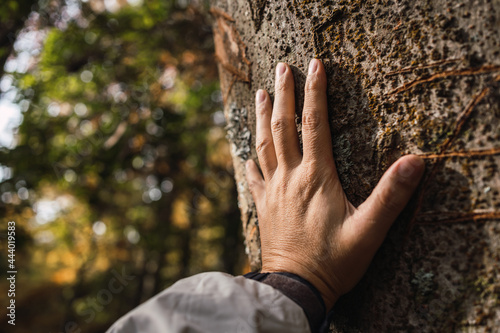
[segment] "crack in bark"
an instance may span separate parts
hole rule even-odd
[[[259,31],[263,20],[263,14],[268,2],[267,0],[247,0],[248,4],[250,8],[252,17],[252,21],[254,22],[256,32]]]
[[[455,58],[453,59],[447,59],[432,63],[432,64],[421,65],[417,66],[411,66],[407,67],[394,71],[389,72],[384,75],[384,77],[394,76],[393,75],[406,73],[414,71],[414,70],[431,68],[451,63],[453,63],[463,60],[459,58]]]
[[[408,90],[414,87],[423,83],[431,82],[438,79],[454,76],[466,76],[471,75],[486,74],[500,71],[500,66],[490,65],[486,65],[481,67],[475,68],[470,68],[459,70],[452,70],[446,71],[429,76],[430,77],[421,78],[408,82],[404,83],[400,86],[392,90],[385,94],[387,96],[394,95]]]
[[[341,8],[333,11],[331,15],[316,25],[312,29],[313,35],[313,39],[314,53],[316,58],[320,58],[325,56],[328,51],[328,49],[324,47],[321,47],[322,42],[324,43],[325,39],[322,34],[331,26],[338,23],[340,32],[339,47],[343,49],[344,43],[344,30],[342,24],[341,24],[345,14],[344,10]],[[320,53],[319,50],[323,50]]]

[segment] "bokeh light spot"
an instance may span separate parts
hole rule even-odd
[[[100,236],[104,235],[107,229],[107,228],[104,222],[100,221],[95,221],[97,222],[94,222],[92,227],[93,231],[96,235]]]

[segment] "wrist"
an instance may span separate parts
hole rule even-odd
[[[303,279],[309,283],[319,294],[325,306],[326,314],[331,309],[341,295],[337,295],[329,286],[329,285],[316,275],[311,273],[307,270],[300,270],[289,267],[285,269],[274,268],[270,269],[264,266],[261,271],[263,273],[290,273],[295,275]]]
[[[293,273],[300,276],[304,279],[308,281],[317,289],[321,296],[325,305],[326,311],[328,313],[338,299],[340,295],[338,295],[320,278],[316,275],[308,274],[304,272],[299,273]]]
[[[326,312],[326,308],[321,295],[317,289],[309,282],[298,275],[287,272],[252,272],[244,275],[248,279],[256,280],[262,283],[267,284],[276,289],[293,301],[302,308],[308,320],[312,332],[319,332],[323,330],[319,329],[325,325]]]

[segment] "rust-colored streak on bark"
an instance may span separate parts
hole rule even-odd
[[[216,8],[211,8],[210,12],[216,19],[216,24],[214,30],[215,56],[220,66],[228,75],[223,75],[222,71],[220,72],[221,76],[221,89],[226,101],[235,82],[238,81],[248,83],[250,82],[250,75],[251,63],[246,55],[246,47],[235,27],[235,20],[228,14]]]
[[[455,128],[452,134],[441,146],[439,154],[437,154],[437,160],[423,184],[420,191],[414,213],[411,220],[410,220],[408,233],[412,230],[413,226],[417,223],[416,219],[418,214],[421,209],[425,195],[425,191],[428,187],[439,169],[446,159],[442,157],[455,140],[476,106],[489,92],[490,88],[486,86],[473,97],[458,118]],[[497,82],[500,78],[500,74],[493,80]]]
[[[458,136],[466,122],[469,118],[476,105],[489,93],[490,89],[489,87],[485,87],[473,98],[467,106],[459,117],[456,124],[455,128],[451,136],[448,137],[442,145],[440,152],[442,154],[446,152],[453,142]]]
[[[391,30],[396,31],[397,31],[402,24],[403,23],[402,20],[399,20],[399,21],[396,26]]]
[[[444,219],[436,220],[435,219],[439,217],[447,214],[443,212],[434,214],[422,214],[421,217],[426,218],[424,217],[433,218],[434,220],[425,221],[426,220],[417,221],[416,224],[426,225],[439,223],[442,224],[456,223],[465,222],[487,220],[493,220],[500,219],[500,211],[494,211],[492,212],[481,212],[459,213],[452,213],[448,214],[449,215],[456,215],[449,218]]]
[[[228,14],[217,8],[212,7],[210,10],[210,12],[213,16],[217,18],[219,17],[224,19],[230,22],[235,22],[234,18],[233,18]]]
[[[394,75],[406,73],[414,71],[414,70],[431,68],[451,63],[454,63],[459,61],[462,60],[458,58],[456,59],[447,59],[436,62],[430,64],[415,66],[411,66],[403,68],[399,70],[389,72],[384,75],[386,77],[392,76]]]
[[[228,63],[223,61],[217,54],[216,58],[223,68],[232,74],[240,81],[244,82],[249,83],[250,81],[249,77],[243,73],[237,68]]]
[[[440,154],[417,154],[417,156],[419,156],[424,159],[438,159],[452,157],[469,157],[486,156],[490,156],[500,154],[500,146],[499,148],[483,149],[464,151],[452,152],[448,152]]]
[[[257,227],[254,225],[250,231],[250,235],[249,239],[252,239],[257,231]]]
[[[388,96],[397,94],[408,90],[420,84],[430,82],[439,79],[454,76],[465,76],[472,75],[485,74],[500,71],[500,66],[486,65],[478,68],[465,69],[459,70],[452,70],[446,71],[432,75],[428,77],[417,79],[406,83],[386,93]]]

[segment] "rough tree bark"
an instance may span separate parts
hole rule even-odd
[[[313,57],[321,58],[327,68],[329,113],[334,154],[341,182],[350,200],[357,205],[367,197],[382,174],[400,155],[411,153],[420,155],[426,160],[427,170],[419,190],[393,227],[365,277],[357,287],[337,303],[331,329],[336,332],[494,332],[500,327],[500,180],[498,167],[500,160],[500,0],[454,1],[448,0],[336,1],[320,0],[298,1],[214,0],[212,4],[216,50],[234,163],[247,250],[253,269],[260,267],[257,215],[244,176],[244,161],[248,158],[256,159],[254,97],[258,87],[274,92],[274,68],[279,61],[290,63],[294,71],[297,99],[297,127],[300,133],[303,90],[308,61]]]

